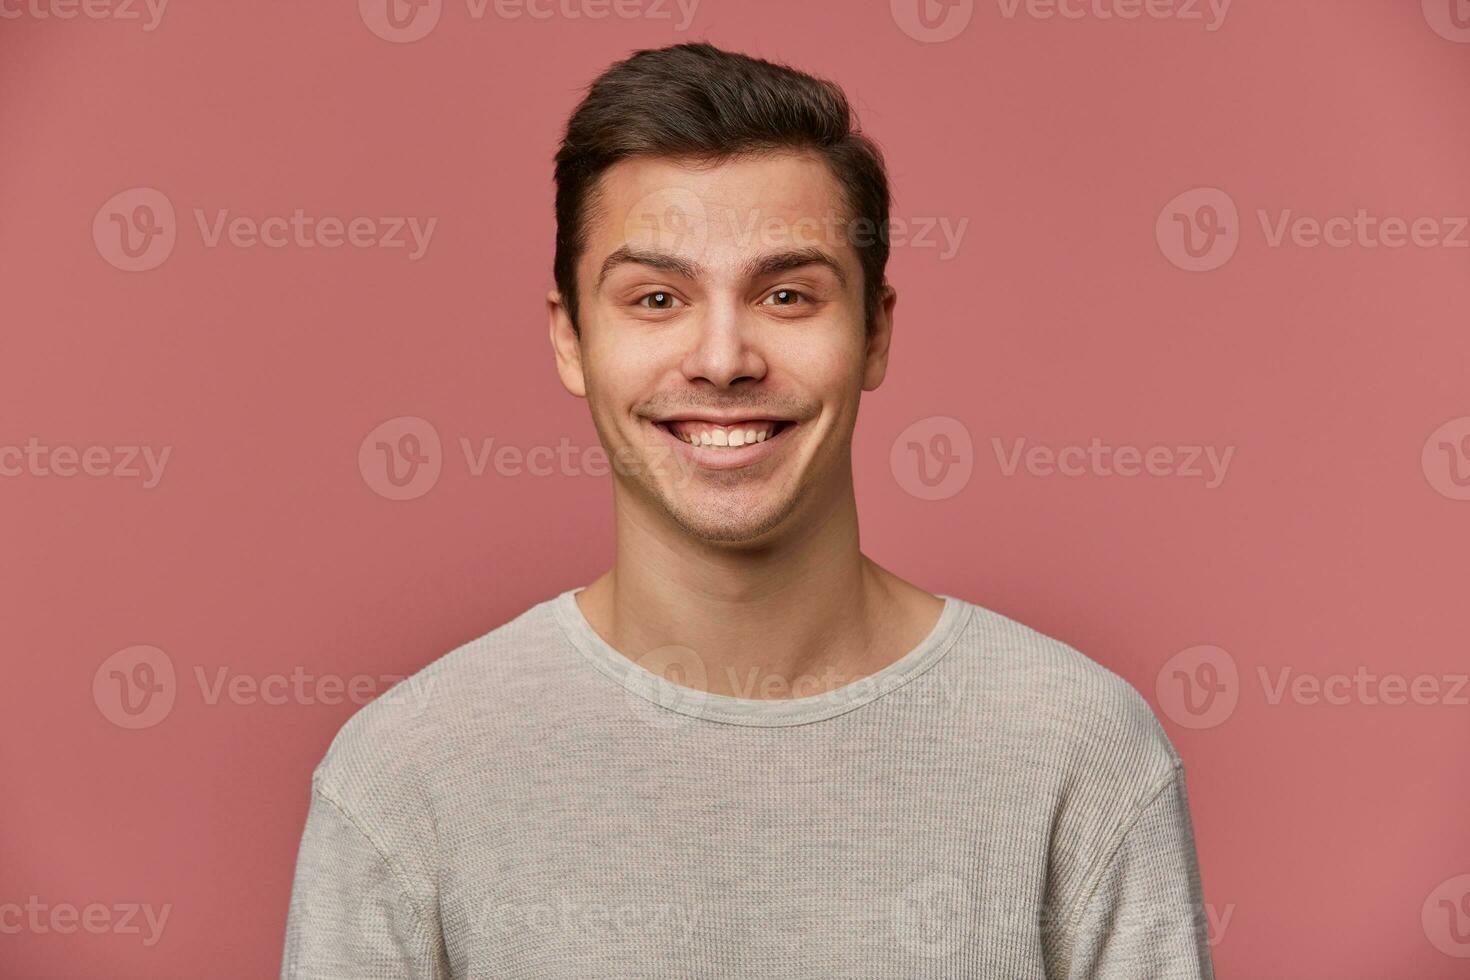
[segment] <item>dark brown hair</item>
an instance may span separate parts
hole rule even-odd
[[[863,271],[865,325],[871,326],[884,282],[889,249],[889,186],[879,146],[859,131],[845,94],[836,84],[772,62],[722,50],[703,42],[641,50],[608,68],[594,82],[570,118],[555,163],[557,233],[553,273],[574,329],[579,333],[575,267],[586,246],[584,222],[600,176],[615,163],[631,157],[671,157],[717,163],[744,154],[784,150],[814,150],[823,158],[843,190],[849,217],[850,240],[857,250]]]

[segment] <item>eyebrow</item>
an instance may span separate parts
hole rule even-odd
[[[847,284],[847,277],[834,257],[822,249],[811,246],[761,256],[745,265],[745,271],[748,277],[755,278],[788,271],[810,265],[815,265],[827,268],[837,279],[840,285],[845,288]]]
[[[596,283],[599,290],[614,269],[621,265],[633,264],[675,273],[689,279],[697,278],[701,266],[668,252],[623,246],[610,253],[602,264]]]
[[[844,289],[847,285],[847,277],[840,265],[828,252],[816,247],[804,247],[763,255],[746,262],[743,269],[746,276],[752,278],[770,275],[812,265],[826,268],[834,275]],[[600,289],[612,271],[620,265],[634,264],[677,274],[688,279],[696,279],[703,270],[699,264],[668,252],[623,246],[611,253],[602,263],[596,285]]]

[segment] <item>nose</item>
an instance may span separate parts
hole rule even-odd
[[[719,387],[728,387],[744,379],[759,381],[767,374],[767,364],[757,342],[758,325],[733,301],[716,301],[706,305],[698,316],[688,318],[691,332],[681,365],[684,376],[691,381],[705,380]]]

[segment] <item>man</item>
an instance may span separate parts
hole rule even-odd
[[[603,73],[571,118],[557,161],[555,289],[549,296],[550,336],[563,386],[587,400],[600,440],[614,462],[615,562],[600,579],[547,600],[433,663],[345,724],[316,771],[291,899],[283,978],[763,977],[1211,978],[1183,765],[1146,702],[1128,683],[1075,650],[983,607],[905,583],[861,553],[849,451],[860,395],[884,380],[896,297],[884,277],[889,196],[881,158],[836,86],[764,61],[690,44],[640,52]]]

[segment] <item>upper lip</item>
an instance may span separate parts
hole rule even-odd
[[[655,418],[652,420],[660,424],[677,421],[698,421],[725,426],[741,423],[766,422],[787,422],[791,420],[759,415],[724,415],[704,413],[684,413]]]

